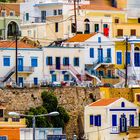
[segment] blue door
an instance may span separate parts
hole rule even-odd
[[[107,63],[110,63],[112,61],[111,58],[111,48],[108,48],[107,51]]]
[[[19,77],[18,80],[18,85],[21,87],[23,87],[23,77]]]
[[[103,49],[102,48],[98,48],[98,62],[102,63],[103,61]]]
[[[38,78],[34,78],[34,85],[38,85]]]
[[[23,71],[23,58],[18,58],[18,71]]]
[[[137,51],[134,55],[134,62],[135,66],[138,66],[136,67],[140,66],[140,53],[138,52]]]
[[[60,61],[60,57],[56,57],[56,69],[60,70],[60,65],[61,65]]]
[[[52,82],[56,82],[56,74],[53,74],[52,77]]]
[[[120,132],[126,132],[127,130],[127,119],[125,115],[123,115],[125,114],[121,115],[120,122]]]

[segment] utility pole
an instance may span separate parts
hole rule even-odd
[[[125,60],[125,87],[129,86],[128,85],[128,64],[127,60],[128,56],[128,37],[126,37],[126,47]]]
[[[16,26],[15,35],[15,41],[16,47],[15,45],[16,49],[16,53],[15,51],[16,54],[15,55],[15,77],[16,85],[18,85],[18,31]]]
[[[74,0],[74,14],[75,26],[75,32],[77,35],[77,19],[76,6],[76,0]]]

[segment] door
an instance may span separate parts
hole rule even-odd
[[[38,85],[38,78],[34,78],[34,85]]]
[[[18,58],[18,71],[23,71],[23,58]]]
[[[61,63],[60,62],[60,57],[56,57],[56,69],[60,70]]]
[[[134,63],[136,67],[139,66],[140,66],[140,56],[139,52],[135,52],[134,57]]]
[[[110,63],[111,61],[111,48],[108,48],[107,51],[107,63]]]
[[[56,74],[53,74],[52,77],[52,82],[56,82]]]
[[[121,115],[120,122],[120,132],[126,132],[127,130],[127,119],[125,115],[123,115],[125,114]]]
[[[103,61],[103,49],[102,48],[98,48],[98,62],[102,63]]]
[[[21,87],[23,87],[23,83],[24,85],[23,81],[23,77],[19,77],[18,80],[18,85]]]

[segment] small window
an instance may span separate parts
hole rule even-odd
[[[57,10],[54,10],[54,15],[57,15]]]
[[[10,16],[14,16],[14,11],[10,11]]]
[[[6,11],[4,10],[1,11],[1,16],[4,17],[6,16]]]
[[[56,21],[55,26],[55,32],[58,32],[58,23]]]
[[[58,15],[62,15],[62,9],[59,9],[58,11]]]
[[[90,126],[93,126],[93,115],[90,115]]]
[[[123,101],[121,104],[121,107],[125,107],[125,103]]]
[[[36,76],[34,79],[34,85],[38,85],[38,78]]]
[[[101,37],[98,37],[98,43],[101,43]]]
[[[36,58],[31,58],[31,66],[33,67],[37,67],[38,65],[38,59]]]
[[[74,33],[76,32],[76,28],[75,23],[72,23],[71,26],[71,32]]]
[[[10,66],[10,57],[4,57],[3,60],[3,65],[6,66]]]
[[[117,36],[123,36],[123,29],[117,29]]]
[[[132,36],[136,36],[136,30],[135,29],[131,29],[130,32],[131,37]]]
[[[79,66],[79,57],[75,57],[74,60],[74,66]]]
[[[118,115],[114,114],[112,116],[112,126],[117,126],[117,116]]]
[[[68,74],[65,74],[64,77],[64,81],[69,81],[70,78]]]
[[[26,13],[26,18],[25,16],[26,21],[29,21],[29,13]]]
[[[140,23],[140,18],[138,18],[138,23]]]
[[[90,58],[94,58],[94,48],[90,48]]]
[[[95,32],[99,32],[99,24],[95,24],[94,27]]]
[[[46,65],[52,65],[53,64],[52,59],[52,57],[46,57]]]
[[[63,60],[63,65],[65,66],[69,66],[69,57],[64,57]]]
[[[119,18],[115,18],[115,23],[119,23]]]

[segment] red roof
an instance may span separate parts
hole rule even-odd
[[[120,98],[111,98],[107,99],[101,99],[97,101],[90,104],[89,106],[106,106],[118,100]]]
[[[15,48],[16,44],[15,41],[0,41],[0,48]],[[35,48],[33,45],[27,44],[23,42],[20,42],[19,40],[18,44],[18,48]]]

